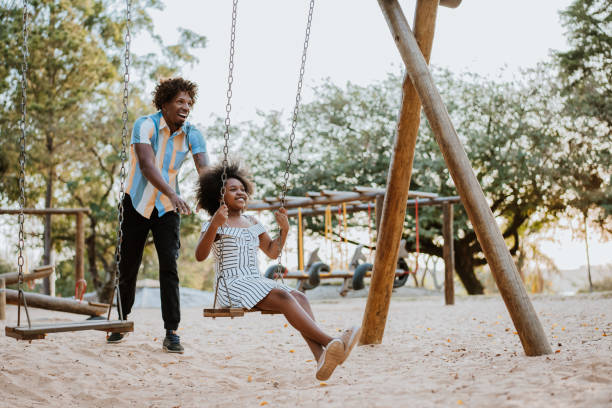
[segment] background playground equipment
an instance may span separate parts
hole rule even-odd
[[[302,216],[322,215],[330,211],[335,212],[341,209],[342,203],[346,213],[366,212],[371,210],[371,201],[375,202],[376,231],[379,231],[382,208],[382,204],[385,198],[386,190],[381,188],[359,186],[350,191],[343,191],[323,190],[319,192],[308,192],[305,197],[288,196],[284,206],[288,209],[288,217],[297,217],[298,231],[298,272],[288,272],[285,267],[280,267],[283,277],[299,280],[298,286],[305,290],[311,289],[319,284],[319,279],[339,278],[346,279],[340,292],[346,294],[353,284],[354,272],[359,264],[352,266],[353,261],[360,258],[356,251],[349,263],[348,271],[332,271],[328,264],[321,263],[320,257],[305,267],[300,267],[303,263],[303,239]],[[454,290],[453,283],[454,265],[453,234],[452,230],[453,220],[453,205],[459,202],[459,197],[455,196],[447,197],[439,197],[433,193],[414,191],[409,191],[406,206],[443,206],[443,250],[445,266],[445,304],[454,304]],[[394,287],[403,286],[408,278],[409,271],[407,259],[408,253],[404,251],[401,255],[402,263],[396,262]],[[267,197],[262,200],[254,200],[249,203],[248,210],[257,211],[273,210],[280,207],[280,200],[276,197]],[[364,265],[358,273],[364,277],[369,276],[369,268]],[[268,277],[274,276],[275,266],[270,266],[266,272]],[[356,287],[360,287],[359,278]],[[338,206],[327,207],[334,204]]]

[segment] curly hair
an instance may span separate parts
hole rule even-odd
[[[180,77],[172,78],[161,79],[153,92],[153,104],[158,110],[162,110],[162,105],[173,100],[179,92],[185,91],[191,98],[194,104],[196,100],[197,90],[197,85],[193,82],[184,79]]]
[[[213,166],[204,171],[199,178],[197,189],[197,194],[198,206],[206,210],[212,216],[220,206],[223,168],[223,162]],[[250,180],[247,171],[242,169],[238,163],[233,162],[228,164],[226,171],[227,178],[233,178],[239,180],[245,188],[246,192],[249,197],[253,194],[254,190],[253,184]]]

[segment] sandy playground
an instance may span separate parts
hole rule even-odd
[[[612,407],[612,292],[593,295],[534,297],[533,302],[554,350],[554,355],[526,358],[502,300],[497,296],[458,298],[455,307],[444,306],[442,297],[393,298],[383,345],[356,347],[350,358],[324,384],[314,379],[315,363],[300,336],[279,316],[250,315],[232,320],[203,318],[199,307],[184,310],[180,333],[186,352],[182,355],[172,355],[161,352],[162,323],[159,309],[138,309],[132,314],[136,330],[121,344],[107,345],[101,332],[86,332],[51,334],[43,341],[19,342],[11,338],[0,337],[0,387],[3,391],[0,406],[11,407],[259,407],[455,407]],[[361,321],[366,298],[338,299],[313,300],[313,308],[320,323],[330,332]],[[33,309],[32,318],[39,323],[82,317]],[[11,306],[7,309],[8,323],[15,324],[16,308]]]

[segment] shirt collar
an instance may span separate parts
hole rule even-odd
[[[170,134],[170,130],[169,127],[166,122],[161,111],[159,111],[160,119],[159,126],[159,130],[161,130],[167,127]],[[185,132],[185,122],[178,131],[176,132],[181,131]]]

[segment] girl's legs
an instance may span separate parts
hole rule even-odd
[[[314,315],[312,311],[309,303],[305,295],[301,292],[293,290],[291,294],[310,317],[314,322],[315,320]],[[303,337],[308,345],[316,360],[318,361],[320,356],[323,351],[323,347],[319,344],[311,340],[302,334]]]
[[[306,340],[314,355],[318,359],[322,351],[322,347],[328,344],[333,338],[324,333],[317,325],[312,317],[312,312],[309,306],[305,309],[298,301],[295,296],[281,289],[272,289],[267,296],[255,306],[263,310],[277,311],[283,313],[288,321],[295,329],[299,331]]]

